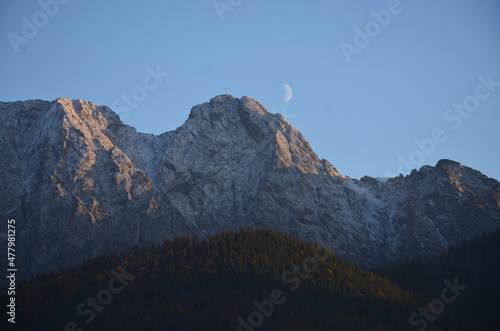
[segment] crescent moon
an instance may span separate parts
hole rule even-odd
[[[283,89],[283,103],[285,103],[289,102],[292,97],[292,91],[291,87],[287,84],[282,83]]]

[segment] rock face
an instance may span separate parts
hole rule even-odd
[[[328,161],[319,159],[303,136],[280,115],[271,113],[249,96],[239,99],[224,94],[192,108],[188,119],[181,127],[158,136],[140,133],[123,123],[111,109],[80,100],[58,99],[52,102],[36,100],[0,104],[0,179],[0,216],[2,220],[16,219],[16,260],[20,279],[29,279],[40,273],[80,263],[87,258],[133,246],[162,242],[165,237],[185,234],[206,237],[226,229],[245,227],[270,227],[329,247],[340,256],[363,266],[371,266],[418,256],[433,255],[446,251],[448,247],[480,233],[492,231],[500,226],[500,183],[454,161],[442,160],[434,167],[425,166],[405,177],[401,176],[383,182],[370,177],[357,180],[342,176]],[[0,233],[0,247],[6,248],[6,230]]]

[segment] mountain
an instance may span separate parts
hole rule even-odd
[[[16,261],[19,266],[18,277],[26,280],[58,268],[80,264],[87,258],[137,245],[158,244],[166,237],[186,234],[206,238],[225,229],[270,227],[311,242],[318,242],[352,263],[370,267],[414,257],[440,255],[450,247],[479,234],[493,231],[500,226],[500,183],[476,171],[451,160],[440,160],[435,167],[425,166],[411,174],[382,181],[369,177],[358,180],[341,175],[328,161],[319,159],[303,136],[279,114],[272,114],[252,98],[221,95],[193,108],[184,124],[175,130],[158,135],[140,133],[123,123],[111,109],[80,100],[59,99],[52,101],[0,102],[0,175],[3,181],[0,190],[0,218],[16,220]],[[2,248],[6,243],[6,232],[0,238]]]

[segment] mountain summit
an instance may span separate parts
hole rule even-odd
[[[357,180],[341,175],[328,161],[319,159],[303,136],[279,114],[272,114],[250,97],[235,98],[229,95],[221,95],[193,108],[184,124],[175,130],[158,135],[140,133],[123,123],[111,109],[81,100],[59,99],[51,101],[0,102],[0,175],[3,181],[0,190],[0,218],[16,220],[17,263],[22,266],[22,279],[32,278],[39,273],[79,263],[87,258],[137,245],[161,243],[166,236],[189,234],[204,237],[229,229],[270,227],[328,247],[341,257],[363,266],[372,266],[418,256],[436,255],[473,236],[500,227],[500,183],[454,161],[442,160],[434,167],[425,166],[407,176],[400,176],[383,182],[370,177]],[[0,238],[2,246],[7,239],[4,232]]]

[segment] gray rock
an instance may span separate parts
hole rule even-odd
[[[193,108],[186,122],[176,130],[159,135],[143,134],[124,124],[111,109],[81,100],[58,99],[52,102],[38,100],[0,103],[0,173],[2,180],[0,191],[0,218],[16,220],[16,258],[20,279],[29,279],[40,273],[81,263],[87,258],[137,245],[161,243],[165,237],[183,234],[207,237],[223,230],[244,227],[270,227],[312,242],[323,244],[351,262],[367,267],[418,256],[432,256],[446,251],[450,245],[457,244],[478,234],[491,231],[500,226],[500,186],[498,181],[453,161],[441,160],[435,167],[425,166],[407,176],[381,180],[368,177],[357,180],[341,175],[328,161],[319,159],[303,136],[279,114],[272,114],[249,96],[238,99],[228,95],[221,95]],[[6,248],[6,230],[0,233],[0,246]]]

